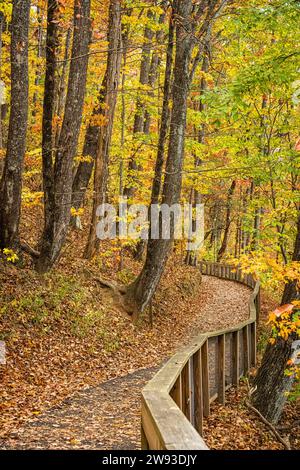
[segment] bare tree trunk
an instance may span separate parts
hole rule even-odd
[[[37,34],[38,38],[37,51],[37,59],[40,59],[42,56],[42,46],[43,36],[42,19],[41,12],[39,7],[37,7],[37,17],[38,23]],[[33,101],[32,116],[35,117],[37,113],[37,108],[36,110],[38,99],[38,94],[37,89],[36,89],[33,96]],[[41,69],[39,63],[36,69],[35,78],[35,87],[38,87],[41,75]]]
[[[66,95],[67,73],[68,65],[69,53],[71,41],[71,28],[69,27],[67,31],[65,44],[64,59],[61,70],[61,75],[59,79],[58,90],[57,108],[56,113],[60,120],[63,118],[63,114],[65,105]],[[61,127],[60,125],[57,127],[55,139],[55,144],[58,145]]]
[[[267,419],[271,422],[276,424],[280,417],[287,398],[287,393],[291,390],[294,380],[294,376],[286,376],[285,371],[287,368],[287,361],[291,358],[292,352],[292,344],[295,337],[290,336],[286,342],[281,338],[276,339],[275,345],[268,344],[261,365],[255,378],[254,384],[257,388],[253,396],[253,404],[263,415]],[[287,304],[300,299],[300,294],[296,280],[286,284],[282,299],[282,305]],[[294,251],[292,260],[300,262],[300,210],[299,212],[297,226],[297,232],[295,242]]]
[[[170,118],[170,108],[172,85],[172,70],[173,60],[174,38],[175,27],[174,23],[174,19],[171,15],[169,26],[169,31],[167,51],[164,85],[164,92],[159,137],[157,154],[151,197],[151,204],[156,204],[159,202],[162,186],[162,178],[164,162],[165,148],[166,145]]]
[[[165,159],[164,157],[170,118],[170,106],[172,82],[172,68],[173,60],[174,38],[174,20],[171,15],[169,26],[167,53],[164,86],[164,93],[160,126],[160,131],[159,135],[158,148],[151,196],[151,204],[158,204],[161,191],[162,181],[162,173]],[[140,240],[137,245],[134,256],[134,259],[141,261],[144,252],[146,244],[145,240]],[[151,115],[146,111],[145,116],[145,122],[144,131],[145,133],[149,132],[150,122]],[[165,19],[165,14],[162,14],[160,20],[161,22]],[[150,83],[152,83],[152,78],[150,78]],[[157,55],[155,52],[152,56]]]
[[[227,202],[226,209],[226,214],[225,225],[224,234],[221,246],[218,252],[217,261],[219,262],[222,258],[226,252],[229,238],[229,232],[231,223],[231,219],[232,201],[234,192],[236,185],[236,181],[234,180],[231,185],[228,192]]]
[[[85,194],[91,178],[97,153],[98,143],[100,136],[100,126],[93,123],[93,119],[97,116],[103,114],[103,109],[105,105],[107,84],[107,69],[101,85],[97,104],[92,113],[92,119],[86,131],[85,140],[83,150],[83,157],[88,157],[88,161],[83,161],[79,163],[73,182],[72,195],[72,206],[77,210],[83,205]],[[115,29],[116,25],[120,23],[118,15],[110,20],[115,22],[115,24],[110,23],[108,29],[107,36],[108,34],[108,41],[115,41],[115,36],[109,31]],[[109,50],[115,50],[120,46],[118,41],[118,46],[114,43],[109,45]],[[113,59],[110,57],[106,68],[113,66]],[[117,89],[111,91],[111,92],[117,100]],[[117,60],[120,61],[120,51],[118,51],[118,56]],[[126,47],[123,43],[123,48]]]
[[[1,81],[2,75],[2,35],[5,21],[3,12],[0,12],[0,81]],[[3,140],[2,121],[1,111],[2,105],[2,97],[0,92],[0,94],[0,142],[0,151],[3,147]],[[2,172],[0,167],[0,169],[0,179]],[[0,87],[2,87],[2,82],[1,82]],[[4,89],[3,92],[4,94]]]
[[[7,150],[2,178],[0,188],[0,248],[8,247],[16,247],[19,242],[19,228],[21,208],[22,175],[23,167],[23,162],[26,144],[26,140],[28,117],[28,42],[30,7],[30,0],[13,0],[12,20],[11,24],[12,28],[11,49],[11,109],[9,125]]]
[[[206,39],[206,46],[202,63],[201,72],[207,73],[209,69],[209,53],[211,46],[211,27],[209,27],[207,32]],[[199,112],[203,112],[207,106],[203,103],[203,99],[201,99],[207,87],[205,76],[202,76],[200,84],[200,96],[199,107],[196,103],[196,109],[198,108]],[[191,203],[194,208],[201,203],[201,195],[196,188],[192,188],[190,195]],[[199,143],[204,144],[205,142],[206,127],[204,123],[199,130],[194,128],[195,133],[199,134],[197,139]],[[185,263],[188,264],[193,265],[197,263],[197,255],[191,251],[187,250],[185,259]],[[195,157],[194,165],[196,170],[202,163],[199,157]],[[196,232],[195,231],[195,221],[193,217],[192,224],[192,233]]]
[[[192,0],[183,0],[174,4],[174,17],[176,21],[176,53],[174,69],[174,80],[172,96],[173,102],[170,130],[170,137],[162,202],[170,206],[175,203],[179,202],[181,190],[185,136],[187,105],[187,100],[189,88],[189,68],[194,41],[193,36],[194,28],[194,24],[191,19],[192,5]],[[168,241],[163,239],[151,240],[151,227],[150,225],[146,260],[143,268],[140,274],[136,280],[128,289],[125,300],[129,310],[136,316],[146,308],[150,301],[153,295],[162,275],[172,243],[174,235],[174,226],[171,227],[171,237]]]
[[[41,242],[41,249],[40,256],[36,262],[36,269],[40,272],[45,272],[49,270],[58,258],[65,241],[70,219],[73,162],[77,147],[81,123],[86,83],[88,60],[88,54],[91,32],[90,9],[90,0],[76,0],[74,7],[74,30],[71,61],[64,117],[57,150],[55,154],[54,166],[50,157],[48,145],[53,142],[52,128],[48,128],[46,122],[43,130],[48,134],[43,137],[45,146],[43,153],[43,172],[45,199],[45,224]],[[46,112],[46,121],[51,120],[46,109],[49,98],[48,93],[53,94],[52,86],[50,91],[45,87],[44,106],[44,112]],[[47,41],[51,41],[52,27],[48,22]],[[53,0],[48,2],[48,11],[50,22],[54,22],[49,12],[52,8]],[[53,65],[48,62],[47,67],[50,74]],[[49,58],[52,62],[51,53],[48,49]],[[57,8],[57,1],[54,1],[54,8]],[[52,103],[51,112],[52,114],[54,105]]]
[[[157,80],[159,67],[160,67],[161,60],[160,53],[155,49],[152,54],[151,62],[150,66],[149,73],[148,83],[151,88],[154,88]],[[148,135],[150,131],[151,119],[151,115],[146,108],[144,119],[144,133]],[[164,31],[161,27],[156,33],[156,41],[158,47],[163,42],[164,36]],[[165,11],[159,16],[158,25],[161,26],[164,24],[166,17]],[[167,5],[167,1],[164,1],[161,7],[165,10]],[[150,97],[154,98],[154,93],[152,90],[149,94]]]
[[[154,36],[154,31],[147,27],[146,26],[144,33],[144,40],[142,52],[142,58],[140,70],[140,78],[139,80],[141,85],[149,85],[149,77],[151,61],[151,42]],[[136,110],[134,119],[133,134],[136,135],[144,132],[145,107],[142,99],[138,96],[136,104]],[[130,176],[128,180],[127,184],[124,189],[124,196],[128,198],[132,198],[134,194],[135,190],[135,181],[133,173],[139,170],[139,166],[136,161],[135,156],[131,156],[128,166],[128,172]],[[149,8],[147,15],[148,19],[153,19],[153,13]]]
[[[121,33],[121,5],[120,0],[111,0],[110,4],[108,33],[109,35],[109,50],[107,62],[106,80],[105,84],[104,93],[105,98],[102,113],[105,118],[106,125],[100,127],[100,133],[98,143],[94,177],[94,197],[92,217],[88,241],[85,251],[85,257],[90,259],[93,255],[99,242],[96,237],[97,214],[97,209],[99,205],[105,202],[106,196],[108,176],[109,154],[114,118],[120,72],[120,67],[121,55],[120,51]]]

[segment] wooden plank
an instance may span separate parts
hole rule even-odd
[[[141,425],[141,450],[149,450],[149,446],[145,432],[144,433],[143,425]]]
[[[201,274],[203,274],[203,262],[201,261],[199,261],[199,269]]]
[[[191,403],[190,397],[191,393],[190,386],[190,361],[188,361],[184,367],[182,371],[181,378],[182,400],[182,411],[189,421],[191,420]]]
[[[239,353],[240,349],[239,342],[239,331],[236,331],[232,333],[232,371],[233,383],[237,388],[239,385],[239,375],[240,377],[239,368]]]
[[[209,364],[208,345],[208,341],[206,341],[201,348],[201,353],[202,375],[202,383],[203,405],[203,415],[207,418],[210,414],[210,398],[209,375]]]
[[[218,382],[217,386],[218,390],[218,402],[221,404],[225,404],[225,335],[222,335],[218,337]]]
[[[175,383],[171,392],[170,391],[170,395],[173,399],[179,408],[182,410],[182,392],[181,375],[179,375],[179,376]]]
[[[249,330],[248,325],[243,328],[243,346],[244,366],[244,374],[246,375],[249,370],[250,366],[250,362],[249,345]]]
[[[158,391],[152,391],[148,392],[142,391],[142,417],[143,427],[149,443],[149,448],[152,450],[189,450],[193,449],[203,450],[208,449],[203,440],[184,415],[174,403],[170,396],[166,393]],[[144,422],[149,427],[145,428]]]
[[[147,445],[148,449],[155,450],[163,450],[164,447],[161,441],[160,434],[158,431],[157,426],[147,407],[145,402],[142,400],[142,413],[141,411],[142,419],[142,427],[144,435],[144,441],[143,445]],[[147,444],[144,442],[147,441]]]
[[[251,366],[254,367],[256,366],[257,362],[257,348],[256,329],[256,324],[255,322],[250,325],[250,330],[251,334],[250,338],[251,346]]]
[[[193,400],[194,402],[194,427],[202,437],[203,431],[203,407],[202,394],[203,396],[202,387],[202,364],[201,349],[194,354],[193,359],[193,366],[194,388]]]

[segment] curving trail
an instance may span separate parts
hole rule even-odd
[[[140,448],[140,391],[151,378],[159,368],[140,369],[129,375],[111,380],[94,387],[79,391],[55,407],[27,422],[18,431],[1,442],[0,448],[5,449],[74,449],[123,450],[128,449],[132,450]],[[203,331],[210,331],[236,324],[248,318],[248,307],[249,289],[241,284],[204,275],[201,290],[206,301],[202,306],[197,323],[191,330],[191,336]]]

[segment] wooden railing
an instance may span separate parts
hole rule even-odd
[[[217,399],[220,404],[225,404],[225,391],[233,385],[237,387],[241,376],[246,375],[250,367],[256,365],[256,327],[259,316],[260,306],[260,287],[250,274],[244,275],[240,270],[224,264],[205,262],[201,261],[200,266],[201,273],[239,282],[253,289],[249,299],[249,319],[231,328],[202,334],[172,357],[145,387],[142,392],[142,449],[161,450],[208,450],[207,446],[202,438],[203,418],[210,416],[210,404]]]

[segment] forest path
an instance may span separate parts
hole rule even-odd
[[[140,397],[142,388],[153,376],[160,366],[144,369],[139,369],[130,374],[107,381],[97,386],[81,390],[66,399],[59,405],[52,408],[24,424],[16,433],[11,433],[8,438],[0,442],[0,448],[5,449],[74,449],[123,450],[128,449],[132,450],[140,448]],[[199,314],[199,322],[191,333],[193,337],[197,332],[209,331],[219,329],[221,325],[234,325],[248,317],[249,288],[237,283],[208,276],[203,276],[202,288],[208,293],[207,302],[203,305]]]

